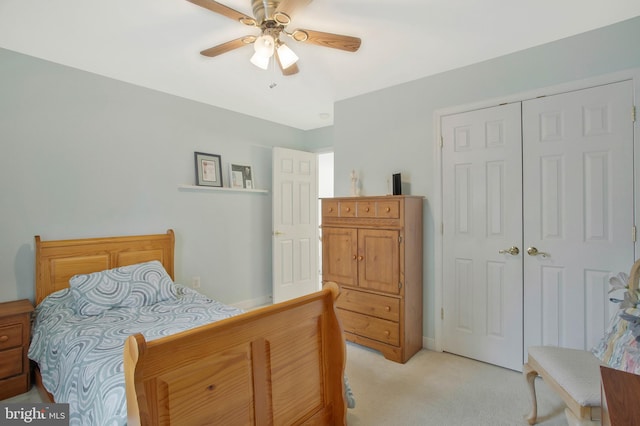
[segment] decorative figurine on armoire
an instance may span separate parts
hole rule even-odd
[[[351,196],[359,196],[360,190],[359,192],[358,183],[358,178],[356,173],[355,170],[352,170],[351,175]]]

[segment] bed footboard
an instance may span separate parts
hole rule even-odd
[[[294,425],[298,424],[341,425],[346,424],[346,399],[344,389],[345,346],[342,331],[333,305],[339,291],[335,283],[328,283],[320,292],[260,309],[174,335],[147,342],[141,334],[130,336],[125,344],[124,363],[129,425],[189,425],[193,424],[256,425]]]

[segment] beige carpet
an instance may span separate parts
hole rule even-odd
[[[422,350],[404,365],[387,360],[378,352],[356,345],[348,343],[346,372],[356,400],[356,408],[348,410],[347,421],[350,426],[398,425],[473,426],[528,425],[525,419],[530,410],[530,398],[528,389],[522,373],[498,367],[451,354]],[[539,426],[567,426],[563,402],[538,378],[536,384],[538,399]]]
[[[449,354],[422,350],[404,365],[387,360],[379,353],[360,346],[348,343],[346,372],[356,400],[356,408],[348,410],[347,419],[349,426],[486,426],[529,425],[524,419],[530,408],[529,393],[521,373]],[[536,385],[539,404],[539,426],[567,426],[563,402],[538,378]],[[2,402],[42,402],[34,386],[29,392]]]

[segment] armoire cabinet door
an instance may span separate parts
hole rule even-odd
[[[322,231],[323,255],[323,281],[333,281],[339,284],[344,285],[356,286],[358,281],[357,255],[358,251],[357,242],[358,244],[357,230],[350,228],[336,228],[324,227]]]
[[[392,294],[400,294],[401,290],[400,279],[399,236],[399,230],[358,229],[358,269],[359,287]]]

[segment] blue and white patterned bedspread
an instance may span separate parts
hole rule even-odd
[[[36,309],[36,314],[28,356],[39,365],[44,385],[57,401],[70,403],[70,425],[126,425],[127,413],[123,366],[123,350],[126,337],[141,332],[148,341],[242,313],[240,309],[214,301],[186,287],[176,284],[179,298],[137,308],[115,308],[93,317],[82,317],[75,315],[73,306],[74,300],[69,288],[49,295]]]

